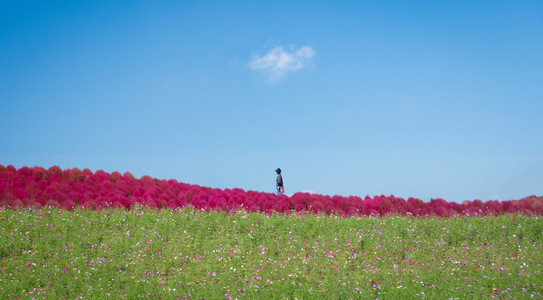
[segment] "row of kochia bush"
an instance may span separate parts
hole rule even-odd
[[[0,206],[11,207],[56,207],[71,210],[77,207],[94,209],[113,208],[132,208],[137,204],[154,208],[183,208],[191,206],[197,209],[231,211],[245,210],[252,212],[273,212],[288,213],[292,211],[344,215],[380,215],[397,214],[421,216],[435,215],[440,216],[465,215],[492,215],[508,213],[543,214],[543,197],[531,196],[520,200],[500,201],[465,201],[461,204],[433,198],[429,203],[416,198],[404,199],[392,196],[356,197],[330,196],[305,193],[297,193],[290,197],[283,195],[237,189],[216,189],[183,183],[173,180],[161,180],[145,176],[138,179],[128,172],[121,174],[117,172],[108,173],[101,170],[94,172],[88,169],[81,170],[77,168],[63,170],[57,166],[46,169],[39,167],[24,167],[17,169],[13,166],[0,166]]]

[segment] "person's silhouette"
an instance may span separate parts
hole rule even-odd
[[[281,173],[281,169],[279,168],[278,168],[275,170],[277,174],[276,184],[277,192],[278,196],[280,194],[284,194],[284,188],[283,181]]]

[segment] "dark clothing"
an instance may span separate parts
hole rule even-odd
[[[283,182],[281,174],[278,174],[277,176],[276,183],[277,187],[283,187]]]

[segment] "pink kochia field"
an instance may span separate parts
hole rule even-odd
[[[305,193],[297,193],[290,197],[268,193],[241,190],[236,188],[223,190],[182,183],[175,180],[160,180],[145,176],[138,179],[127,172],[122,175],[118,172],[108,173],[100,170],[93,173],[88,169],[81,170],[76,168],[63,170],[56,166],[46,169],[39,167],[24,167],[17,169],[12,166],[0,166],[0,206],[13,207],[55,207],[72,210],[76,207],[98,209],[109,208],[131,208],[137,204],[152,208],[184,208],[190,206],[196,209],[223,211],[234,211],[242,209],[251,212],[279,213],[304,212],[331,214],[340,216],[363,215],[385,216],[393,214],[418,216],[495,215],[511,213],[520,213],[538,215],[543,214],[543,197],[531,196],[520,200],[500,201],[465,201],[461,204],[433,198],[429,203],[416,198],[405,199],[392,196],[356,197],[328,196]]]

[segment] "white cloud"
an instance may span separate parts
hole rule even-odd
[[[257,55],[253,55],[249,65],[252,70],[259,71],[263,71],[269,74],[271,80],[276,80],[284,76],[288,73],[297,71],[310,65],[315,54],[315,50],[309,46],[305,46],[295,50],[293,47],[289,47],[286,50],[283,46],[279,46],[272,49],[262,56]]]

